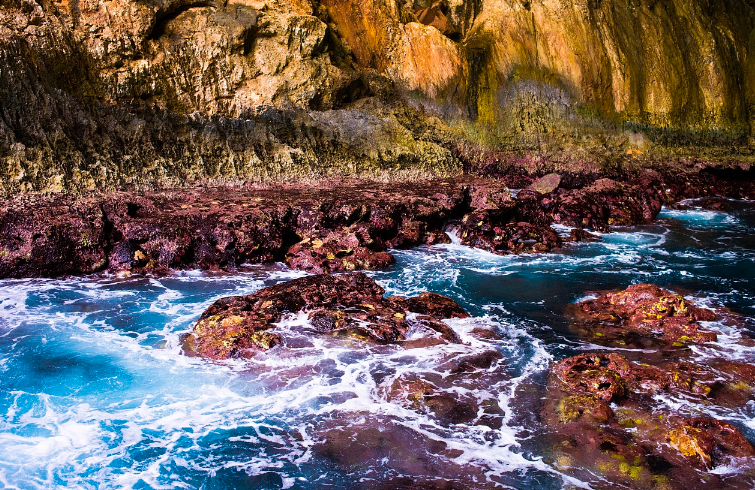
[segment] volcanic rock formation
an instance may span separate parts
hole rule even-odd
[[[275,331],[275,323],[280,322],[286,314],[307,313],[313,333],[343,335],[371,341],[391,343],[403,341],[410,330],[421,332],[427,337],[438,337],[438,342],[458,342],[458,336],[440,320],[452,318],[465,318],[470,316],[451,299],[435,293],[424,293],[414,298],[393,297],[383,298],[384,290],[365,274],[356,272],[342,275],[317,275],[296,279],[263,289],[250,295],[224,298],[217,301],[204,312],[191,333],[183,339],[185,352],[213,359],[249,356],[261,350],[268,350],[282,341]]]
[[[676,343],[701,343],[715,341],[717,337],[715,333],[700,328],[699,321],[713,321],[716,317],[713,311],[698,307],[688,302],[680,295],[673,294],[654,285],[646,284],[635,284],[620,292],[607,293],[596,299],[583,301],[574,307],[574,328],[587,334],[592,337],[600,337],[603,341],[629,337],[633,335],[650,338],[667,344]]]
[[[703,403],[741,406],[753,399],[753,379],[738,374],[738,368],[724,362],[721,371],[683,362],[654,366],[633,362],[616,353],[602,354],[579,354],[555,363],[551,368],[543,419],[549,428],[553,459],[562,469],[570,471],[594,471],[613,485],[620,483],[632,488],[654,489],[713,488],[746,488],[736,484],[736,480],[724,481],[708,471],[720,465],[735,464],[746,472],[755,467],[755,448],[736,427],[728,423],[706,417],[690,418],[653,402],[653,395],[674,394],[698,399]],[[740,383],[748,386],[746,396],[729,397],[731,393],[741,390]],[[740,365],[739,369],[748,369],[747,365]]]

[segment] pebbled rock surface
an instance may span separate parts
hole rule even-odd
[[[356,272],[340,275],[315,275],[296,279],[263,289],[250,295],[224,298],[217,301],[204,312],[191,333],[183,339],[184,350],[189,354],[214,359],[249,356],[261,350],[268,350],[282,341],[275,331],[275,324],[283,319],[284,315],[306,313],[311,330],[318,334],[344,335],[364,340],[392,343],[404,341],[409,330],[424,332],[425,336],[439,336],[443,341],[458,342],[458,338],[441,320],[452,318],[465,318],[470,316],[452,300],[438,294],[425,293],[415,298],[383,297],[385,291],[371,279],[362,273]]]

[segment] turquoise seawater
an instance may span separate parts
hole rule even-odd
[[[576,353],[604,347],[587,344],[570,331],[565,307],[596,292],[646,281],[676,291],[702,306],[725,307],[746,317],[743,327],[707,325],[722,332],[716,345],[694,347],[689,354],[700,363],[713,356],[754,363],[755,353],[739,345],[740,338],[755,334],[755,208],[750,202],[726,201],[726,212],[702,210],[693,200],[678,210],[665,209],[652,225],[617,229],[598,242],[570,245],[557,253],[502,257],[454,244],[396,251],[397,264],[389,270],[370,274],[391,294],[411,295],[431,290],[455,298],[474,318],[449,322],[465,343],[408,349],[305,335],[296,327],[306,321],[302,316],[283,321],[284,345],[249,361],[213,363],[181,355],[179,336],[190,330],[203,309],[222,296],[244,294],[302,275],[281,265],[251,267],[238,274],[180,273],[165,277],[97,277],[0,281],[0,488],[146,488],[265,489],[396,488],[408,480],[453,482],[479,488],[551,489],[589,485],[562,474],[546,462],[537,413],[538,387],[543,386],[548,363]],[[498,410],[499,416],[455,424],[391,399],[391,382],[406,374],[445,376],[444,363],[493,349],[502,357],[480,376],[452,388],[458,396]],[[701,411],[736,424],[751,441],[755,441],[755,404],[735,409],[685,406],[684,399],[659,399],[678,410]]]

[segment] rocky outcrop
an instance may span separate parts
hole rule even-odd
[[[388,241],[399,242],[406,247],[437,239],[445,222],[465,209],[465,182],[451,180],[409,184],[400,187],[378,183],[344,183],[337,188],[283,185],[261,189],[226,189],[186,190],[149,193],[117,193],[83,199],[58,196],[49,198],[22,196],[7,202],[0,209],[0,277],[46,276],[70,273],[89,273],[107,269],[114,273],[159,272],[174,269],[233,269],[245,263],[286,261],[293,267],[314,272],[380,268],[391,264],[394,258],[384,250]]]
[[[449,149],[469,148],[470,140],[515,151],[533,151],[558,167],[569,160],[584,167],[630,161],[658,147],[679,145],[714,146],[747,162],[745,144],[752,124],[755,9],[748,0],[729,0],[715,7],[702,0],[665,0],[661,3],[519,0],[450,0],[402,2],[370,0],[270,2],[241,0],[231,2],[174,0],[121,1],[11,0],[0,7],[0,189],[5,195],[17,192],[103,189],[133,184],[151,186],[335,175],[428,176],[458,173],[461,164]]]
[[[681,295],[673,294],[654,285],[646,284],[635,284],[620,292],[607,293],[596,299],[580,302],[573,309],[573,327],[590,338],[599,338],[601,342],[621,340],[625,341],[632,336],[646,337],[655,341],[667,344],[700,343],[715,341],[717,337],[715,333],[701,328],[699,321],[712,321],[717,317],[713,311],[698,307],[688,302]]]
[[[632,488],[721,488],[729,483],[709,471],[720,465],[735,464],[746,471],[755,466],[755,448],[734,425],[706,417],[689,418],[667,406],[653,403],[653,395],[674,394],[705,403],[743,406],[753,398],[752,390],[747,396],[730,398],[725,394],[742,389],[727,390],[723,385],[737,386],[744,384],[752,388],[752,378],[685,363],[671,363],[655,366],[633,362],[616,353],[602,354],[583,354],[562,360],[552,365],[543,417],[551,432],[552,458],[562,470],[578,473],[582,471],[594,472],[612,484],[624,484]],[[730,373],[737,371],[725,362],[721,366]]]
[[[458,166],[448,151],[425,138],[417,138],[403,113],[369,97],[384,100],[392,91],[390,79],[372,71],[358,70],[349,59],[343,57],[337,40],[308,4],[284,3],[273,9],[257,2],[185,2],[181,0],[138,2],[41,2],[18,0],[0,6],[0,98],[3,107],[0,122],[0,182],[3,194],[37,190],[52,191],[112,188],[131,184],[160,186],[213,181],[217,183],[284,178],[314,178],[330,175],[414,176],[447,175],[458,172]],[[353,98],[367,101],[359,108],[344,107]]]
[[[282,185],[260,189],[221,189],[144,193],[117,193],[83,199],[58,196],[49,198],[23,196],[7,202],[0,210],[0,235],[4,239],[0,252],[0,277],[45,276],[108,270],[114,273],[165,272],[171,269],[234,269],[246,263],[284,261],[293,268],[318,273],[386,268],[395,262],[387,247],[407,248],[423,244],[448,243],[450,239],[443,230],[447,222],[459,219],[469,229],[481,213],[494,227],[504,227],[508,234],[504,246],[490,247],[494,236],[476,228],[463,238],[464,243],[499,253],[548,250],[561,244],[556,233],[546,225],[538,227],[514,221],[514,205],[504,184],[480,179],[466,178],[402,184],[343,182],[339,187]]]
[[[307,313],[309,327],[316,334],[340,335],[378,342],[394,343],[406,340],[407,333],[412,331],[413,336],[437,337],[439,342],[459,342],[453,330],[440,320],[452,318],[465,318],[470,316],[450,298],[428,293],[412,298],[393,297],[383,298],[384,290],[371,279],[362,273],[351,273],[343,275],[317,275],[296,279],[263,289],[248,296],[223,298],[217,301],[204,312],[191,333],[183,339],[184,350],[189,354],[215,359],[250,356],[257,352],[271,349],[282,341],[275,331],[275,324],[283,319],[284,314]]]
[[[718,192],[739,197],[750,191],[755,197],[755,186],[737,178],[721,179],[714,176],[682,180],[675,174],[648,182],[642,176],[623,183],[603,179],[580,188],[561,186],[547,195],[525,188],[514,199],[503,181],[470,177],[394,183],[346,180],[334,185],[281,184],[261,186],[217,187],[140,192],[119,192],[77,197],[57,195],[47,196],[22,194],[0,205],[0,277],[41,277],[109,271],[120,275],[135,272],[163,273],[173,269],[233,270],[248,263],[284,261],[294,268],[315,273],[378,269],[390,266],[394,260],[388,249],[451,242],[447,228],[455,232],[462,244],[501,254],[547,252],[568,242],[597,240],[582,225],[605,231],[613,224],[629,225],[648,221],[660,208],[660,199],[673,195]],[[694,324],[685,325],[681,316],[662,321],[664,328],[674,322],[680,336],[689,335]],[[551,226],[553,222],[578,225],[562,237]],[[648,335],[649,323],[632,326],[639,334]]]
[[[712,418],[722,408],[745,407],[755,399],[755,370],[750,364],[692,354],[688,344],[717,341],[716,332],[701,328],[700,322],[713,321],[736,322],[736,314],[699,308],[678,295],[649,284],[638,284],[578,303],[568,310],[574,330],[590,342],[620,348],[630,359],[616,352],[583,353],[554,362],[550,367],[542,416],[551,450],[550,457],[556,467],[582,478],[596,475],[602,481],[643,489],[726,488],[745,488],[750,485],[714,469],[733,465],[745,474],[755,468],[755,448],[735,424]],[[690,406],[710,408],[692,412],[698,416],[690,417]],[[741,339],[741,347],[750,346],[750,339]]]

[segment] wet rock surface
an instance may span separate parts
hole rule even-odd
[[[224,298],[217,301],[204,312],[191,333],[183,339],[185,353],[215,359],[225,359],[233,357],[247,357],[257,352],[268,350],[282,342],[275,330],[275,324],[288,315],[307,314],[309,329],[318,334],[328,334],[386,343],[404,342],[410,329],[415,336],[438,337],[440,342],[459,342],[458,337],[441,320],[451,318],[465,318],[469,315],[451,299],[434,293],[425,293],[415,298],[383,298],[384,290],[371,279],[361,272],[338,275],[323,274],[296,279],[263,289],[250,295]]]
[[[386,246],[405,247],[450,241],[442,229],[447,220],[473,212],[484,213],[488,221],[507,228],[507,241],[501,250],[517,252],[527,248],[527,240],[536,240],[540,251],[557,245],[557,239],[543,240],[537,235],[541,231],[551,237],[550,230],[530,230],[527,225],[509,223],[514,205],[504,184],[472,179],[459,179],[405,184],[345,184],[339,188],[283,186],[255,190],[242,188],[146,193],[120,193],[88,198],[24,196],[5,202],[0,212],[0,234],[3,238],[3,248],[0,252],[0,277],[46,276],[67,273],[87,273],[108,269],[113,272],[148,271],[188,268],[210,269],[233,268],[241,264],[285,260],[293,267],[317,273],[382,268],[394,262]],[[485,230],[479,244],[486,247],[494,237]]]
[[[734,425],[707,417],[684,417],[683,411],[675,412],[654,402],[653,397],[665,393],[669,396],[691,397],[705,404],[725,404],[733,400],[717,396],[714,385],[721,382],[708,368],[670,363],[658,367],[630,361],[617,353],[589,353],[565,359],[552,366],[542,418],[551,431],[552,455],[556,464],[569,471],[595,471],[613,484],[620,483],[633,488],[747,488],[735,482],[706,472],[718,466],[733,464],[752,469],[755,465],[755,448]],[[701,374],[707,371],[707,383],[688,373],[694,370]],[[728,378],[730,384],[742,383],[746,377]],[[753,399],[751,395],[736,401],[742,406]]]
[[[245,263],[287,261],[292,267],[314,272],[332,272],[387,267],[394,259],[386,251],[388,244],[406,247],[449,240],[441,230],[448,219],[465,210],[465,181],[450,180],[399,184],[345,182],[337,188],[327,186],[279,185],[256,189],[245,188],[177,190],[152,193],[118,193],[86,198],[23,196],[4,202],[0,211],[0,277],[17,277],[85,273],[106,270],[117,273],[136,271],[163,272],[172,269],[233,269]]]
[[[165,272],[174,269],[232,270],[245,263],[286,261],[291,267],[315,273],[385,268],[394,262],[389,249],[450,242],[446,227],[454,228],[462,244],[499,254],[549,252],[567,242],[597,240],[585,228],[606,231],[611,225],[644,223],[656,217],[668,182],[658,177],[635,179],[625,184],[601,178],[580,188],[565,188],[563,183],[548,195],[524,188],[514,198],[503,180],[467,176],[455,178],[396,183],[345,180],[337,186],[321,183],[310,187],[302,184],[165,190],[158,192],[121,192],[77,197],[24,194],[0,203],[0,277],[39,277],[107,271],[116,273]],[[668,331],[667,338],[688,336],[695,341],[705,341],[705,334],[694,330],[694,322],[685,322],[684,316],[663,314],[656,324],[631,320],[626,324],[646,332]],[[575,227],[563,238],[550,226],[555,223]],[[722,185],[716,188],[722,195],[739,192]]]
[[[583,301],[571,308],[574,329],[599,342],[632,342],[634,337],[646,338],[653,342],[676,344],[712,342],[716,340],[716,334],[701,327],[699,321],[712,321],[717,317],[713,311],[698,307],[688,302],[681,296],[662,289],[658,286],[646,284],[637,284],[619,292],[607,293],[596,299]]]
[[[618,292],[612,292],[576,304],[570,311],[573,330],[594,342],[620,348],[622,352],[584,353],[551,364],[541,418],[547,429],[553,464],[577,476],[593,472],[613,485],[620,484],[635,489],[748,488],[747,478],[737,478],[738,473],[751,475],[755,468],[755,448],[732,422],[716,419],[717,409],[745,407],[755,399],[755,371],[750,364],[703,355],[704,362],[690,354],[699,343],[716,343],[717,333],[700,328],[699,322],[719,320],[729,314],[697,307],[678,295],[650,284],[637,284]],[[738,468],[733,474],[720,468]],[[741,345],[750,345],[744,337]],[[610,488],[600,482],[598,488]]]
[[[386,268],[396,261],[388,251],[384,241],[378,237],[374,238],[370,236],[370,232],[367,226],[353,226],[336,230],[324,230],[305,235],[304,239],[290,247],[286,253],[285,262],[293,268],[317,274],[321,273],[342,272],[357,270],[369,270]]]

